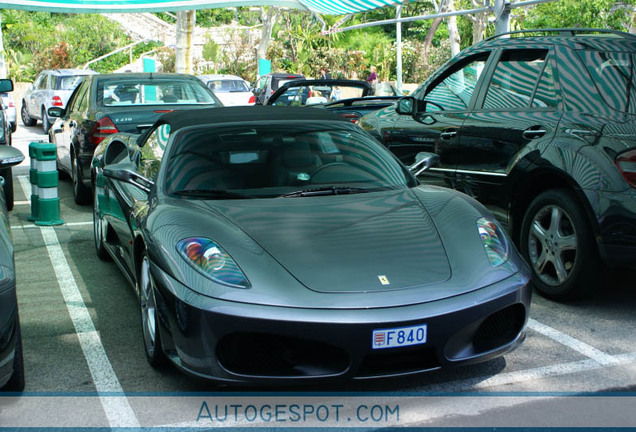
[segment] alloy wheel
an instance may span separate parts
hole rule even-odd
[[[547,285],[556,286],[563,284],[570,276],[574,268],[577,256],[577,234],[571,217],[560,207],[556,205],[546,205],[538,210],[532,221],[528,239],[529,260],[537,276]]]
[[[97,255],[101,259],[105,261],[109,261],[110,257],[107,251],[106,251],[104,243],[106,238],[106,224],[103,220],[100,212],[99,205],[99,201],[95,193],[95,198],[93,204],[93,221],[94,241]]]
[[[156,306],[150,273],[149,259],[144,255],[141,266],[139,285],[139,290],[143,336],[146,352],[149,357],[155,357],[157,328],[156,323]]]

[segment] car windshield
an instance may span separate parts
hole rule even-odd
[[[103,106],[140,105],[181,104],[192,104],[219,105],[219,103],[200,81],[188,80],[179,80],[174,78],[169,80],[152,79],[148,80],[109,80],[98,83],[98,98]]]
[[[356,98],[360,98],[364,96],[364,88],[355,86],[337,85],[322,85],[307,85],[290,87],[283,93],[277,96],[276,99],[270,101],[270,104],[276,106],[301,106],[325,104],[343,99]]]
[[[337,125],[296,124],[292,123],[282,124],[278,123],[219,127],[208,126],[188,129],[175,134],[165,165],[165,188],[168,194],[196,199],[217,199],[297,197],[359,193],[410,187],[418,183],[389,151],[361,131]]]
[[[222,80],[212,80],[207,83],[208,87],[212,90],[217,93],[243,92],[249,92],[249,88],[245,82],[241,80],[231,80],[226,79]]]

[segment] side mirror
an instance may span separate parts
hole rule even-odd
[[[24,156],[21,151],[16,148],[9,146],[4,145],[0,147],[0,169],[8,168],[19,164],[24,160]]]
[[[12,80],[10,79],[0,79],[0,92],[4,93],[5,92],[12,92],[14,89],[14,85]]]
[[[103,168],[103,174],[108,178],[124,182],[132,185],[149,194],[152,186],[154,186],[154,182],[146,178],[129,168],[130,164],[117,164],[112,166],[107,166]]]
[[[50,107],[47,111],[48,116],[54,118],[59,118],[63,116],[66,110],[60,107]]]
[[[426,111],[427,101],[426,101],[409,96],[401,98],[397,101],[396,110],[398,114],[406,115],[415,116],[419,113]]]
[[[417,176],[431,167],[435,165],[439,162],[439,156],[434,153],[424,152],[420,152],[416,155],[414,164],[409,166],[409,170],[416,176]]]

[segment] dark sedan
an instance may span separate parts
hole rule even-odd
[[[176,110],[214,107],[223,105],[206,86],[194,76],[181,74],[130,73],[128,74],[104,74],[87,76],[72,94],[66,108],[49,108],[49,116],[59,118],[49,131],[49,140],[57,146],[58,169],[70,175],[73,183],[73,195],[76,202],[82,204],[90,201],[91,195],[90,165],[95,147],[108,135],[119,132],[140,132],[152,126],[158,117],[164,113]]]
[[[25,384],[21,335],[17,301],[14,262],[14,250],[11,240],[11,236],[4,195],[0,187],[0,388],[4,391],[23,391]],[[20,151],[8,146],[0,146],[0,166],[3,170],[20,163],[24,157]],[[4,184],[6,179],[0,175],[0,183]]]
[[[239,107],[166,114],[140,139],[128,134],[114,135],[97,148],[92,165],[95,173],[94,230],[98,256],[115,260],[137,292],[140,302],[144,345],[150,364],[159,365],[165,358],[192,375],[230,382],[274,382],[314,379],[360,379],[412,374],[447,366],[480,362],[505,354],[521,343],[530,305],[529,270],[491,214],[478,203],[457,191],[420,185],[413,174],[385,148],[349,121],[322,109],[278,107]]]

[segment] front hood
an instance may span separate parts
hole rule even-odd
[[[447,256],[433,221],[411,191],[335,196],[236,201],[214,201],[207,204],[222,213],[254,240],[302,284],[313,291],[347,293],[395,290],[438,283],[447,280],[451,274]]]
[[[297,198],[230,200],[162,199],[151,205],[145,229],[151,261],[171,278],[164,283],[183,299],[192,299],[192,291],[205,296],[225,301],[263,305],[324,309],[365,309],[421,304],[455,297],[499,282],[519,272],[525,265],[512,247],[509,261],[496,268],[491,267],[475,222],[481,217],[491,217],[476,201],[450,189],[421,186],[407,191],[392,191],[350,195]],[[187,237],[206,237],[218,242],[231,256],[243,271],[251,284],[250,289],[240,289],[213,283],[197,271],[178,254],[175,245]],[[514,283],[525,283],[525,272]],[[380,276],[386,277],[389,285],[383,285]],[[504,284],[502,290],[511,286]]]

